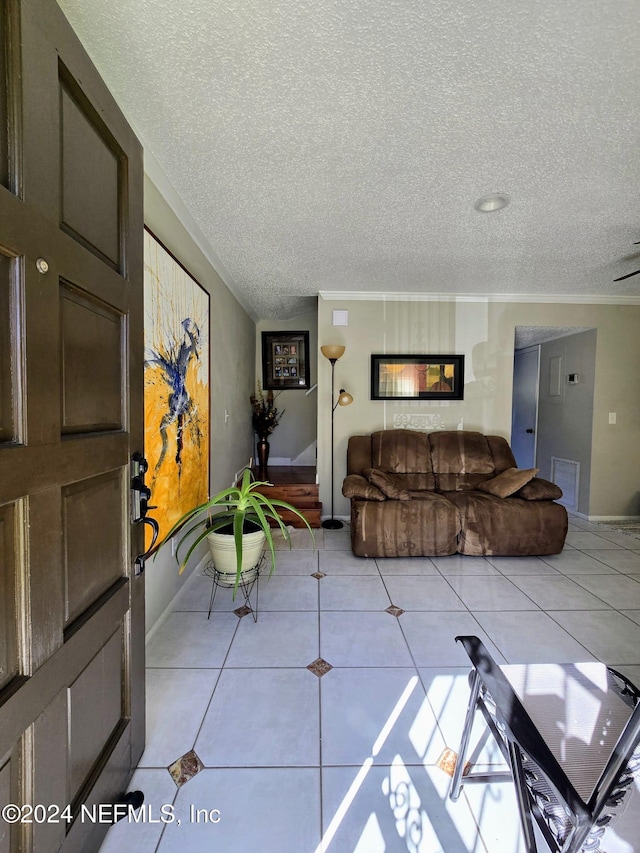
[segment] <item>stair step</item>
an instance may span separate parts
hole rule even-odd
[[[275,500],[282,500],[299,509],[306,508],[312,509],[317,507],[319,503],[318,500],[311,497],[307,498],[292,498],[289,496],[281,498],[272,498]]]
[[[312,528],[319,528],[321,524],[321,520],[322,504],[318,503],[313,507],[300,507],[299,510]],[[289,511],[282,509],[279,513],[284,523],[295,528],[303,528],[306,526],[301,519]]]
[[[319,487],[315,482],[315,468],[295,468],[277,467],[271,470],[275,481],[273,486],[260,486],[256,490],[270,499],[281,500],[292,505],[304,516],[312,528],[319,528],[321,524],[322,505],[319,501]],[[278,512],[286,524],[295,528],[305,528],[304,522],[290,511],[282,510]],[[259,471],[253,471],[257,479],[263,479],[273,482],[269,478],[269,474],[263,478],[259,476]],[[291,482],[286,481],[291,477]]]
[[[255,490],[272,499],[281,499],[293,504],[300,500],[318,501],[319,490],[318,486],[314,484],[279,484],[272,487],[264,486]]]

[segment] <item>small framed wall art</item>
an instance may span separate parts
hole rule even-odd
[[[393,355],[371,354],[371,400],[462,400],[464,391],[464,355]]]
[[[292,390],[296,389],[305,390],[310,388],[309,331],[289,332],[267,331],[262,333],[262,352],[263,386],[264,390]]]

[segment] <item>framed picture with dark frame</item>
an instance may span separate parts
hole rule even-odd
[[[399,355],[371,354],[371,400],[462,400],[464,393],[464,355]]]
[[[262,333],[262,368],[263,378],[262,385],[265,390],[308,390],[310,385],[309,331],[287,332],[267,331]]]

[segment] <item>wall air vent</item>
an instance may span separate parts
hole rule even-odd
[[[551,464],[550,479],[563,490],[563,497],[557,501],[568,509],[577,511],[578,507],[579,481],[580,463],[573,460],[564,459],[551,456]]]

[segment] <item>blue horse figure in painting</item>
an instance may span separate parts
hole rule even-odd
[[[176,450],[175,461],[178,467],[181,467],[185,425],[189,422],[193,407],[187,384],[187,370],[192,359],[200,360],[199,347],[200,331],[196,323],[188,317],[181,324],[184,331],[183,338],[179,345],[175,345],[166,355],[152,350],[152,358],[146,360],[146,364],[160,366],[170,390],[167,402],[167,410],[163,416],[159,427],[162,443],[162,450],[155,467],[155,473],[161,467],[168,449],[168,429],[174,422],[176,426]]]

